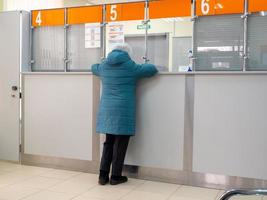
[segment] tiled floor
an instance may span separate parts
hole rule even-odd
[[[128,183],[115,186],[105,185],[107,186],[99,186],[97,183],[98,176],[94,174],[90,174],[70,171],[19,165],[0,161],[0,200],[81,200],[162,200],[215,200],[221,195],[223,191],[217,190],[193,187],[156,182],[146,181],[134,179],[130,179]],[[258,200],[263,199],[260,197],[253,198],[234,198],[234,200],[240,199],[247,200]]]

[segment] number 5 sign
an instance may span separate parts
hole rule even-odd
[[[116,21],[118,17],[118,12],[117,8],[118,10],[117,5],[111,5],[110,12],[110,20],[112,21]]]
[[[107,19],[105,20],[110,21],[120,21],[121,17],[122,7],[123,6],[119,4],[115,4],[113,5],[107,5],[106,15]]]
[[[144,10],[145,6],[144,2],[139,2],[137,3],[133,3],[117,4],[107,5],[106,14],[106,19],[108,22],[113,21],[119,21],[136,20],[140,20],[144,19]]]

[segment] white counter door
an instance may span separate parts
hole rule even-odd
[[[0,15],[0,58],[0,160],[19,161],[19,134],[20,130],[19,121],[20,101],[19,94],[20,54],[20,12],[2,12]]]

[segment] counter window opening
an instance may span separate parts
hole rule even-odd
[[[158,12],[157,1],[154,5],[149,1],[147,8],[145,2],[136,2],[138,3],[114,4],[84,7],[79,8],[75,15],[83,9],[86,9],[79,14],[81,21],[71,21],[70,15],[74,15],[73,8],[67,8],[65,15],[66,20],[64,24],[59,26],[42,26],[34,27],[32,34],[32,71],[90,71],[91,64],[99,62],[106,56],[115,44],[123,42],[129,43],[132,47],[134,53],[131,57],[138,63],[149,62],[155,64],[160,71],[175,72],[190,71],[189,68],[198,71],[255,71],[267,69],[267,35],[265,34],[267,27],[266,12],[263,11],[246,15],[246,12],[237,14],[225,14],[205,16],[196,16],[195,11],[192,17],[174,17],[179,15],[175,11],[164,12],[165,7],[160,7],[164,14]]]

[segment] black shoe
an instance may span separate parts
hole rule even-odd
[[[113,176],[112,174],[110,181],[110,185],[116,185],[124,183],[128,181],[128,178],[125,176]]]
[[[106,185],[109,181],[109,177],[99,177],[98,183],[100,184],[98,185]]]
[[[108,172],[102,171],[101,169],[99,176],[98,184],[99,183],[101,185],[106,185],[109,181],[109,176]]]

